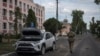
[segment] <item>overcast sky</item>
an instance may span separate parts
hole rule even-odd
[[[89,26],[89,21],[91,21],[91,18],[94,16],[96,20],[100,20],[100,5],[96,5],[94,2],[94,0],[59,0],[59,20],[62,21],[63,21],[63,19],[67,18],[70,24],[72,21],[72,15],[71,17],[72,10],[76,10],[75,9],[84,11],[85,14],[82,16],[85,18],[83,18],[86,23],[88,23]],[[56,13],[55,15],[56,10],[55,12],[56,8],[56,4],[55,6],[56,0],[34,0],[34,2],[39,4],[45,7],[45,19],[52,18],[50,17],[55,17]]]

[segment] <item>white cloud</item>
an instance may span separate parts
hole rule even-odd
[[[42,5],[46,7],[44,8],[51,9],[52,9],[56,7],[56,6],[54,2],[47,2],[49,3],[45,3]]]
[[[59,16],[60,20],[63,20],[67,15],[67,19],[68,19],[70,23],[72,19],[71,15],[72,11],[72,10],[79,9],[77,10],[81,10],[85,12],[84,17],[84,21],[88,23],[89,25],[89,21],[92,19],[90,18],[94,16],[96,19],[96,20],[100,20],[100,11],[98,7],[94,2],[94,0],[59,0]],[[44,1],[38,0],[34,0],[40,3],[39,4],[43,4],[41,5],[45,6],[46,12],[46,19],[48,19],[50,17],[54,17],[55,15],[56,10],[55,12],[56,9],[55,0],[42,0]],[[40,2],[40,1],[41,1],[42,2]]]
[[[66,8],[63,8],[61,12],[64,13],[71,13],[71,10]]]

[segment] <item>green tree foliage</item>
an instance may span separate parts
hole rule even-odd
[[[97,33],[96,33],[98,37],[100,37],[100,23],[98,23],[98,22],[100,22],[100,21],[97,21]],[[94,0],[94,1],[97,5],[100,5],[100,0]],[[90,26],[90,31],[92,26]],[[90,24],[91,25],[91,24]],[[92,32],[93,32],[93,31]]]
[[[96,30],[96,26],[95,19],[96,18],[92,17],[92,22],[90,22],[90,29],[92,34],[95,34],[96,32],[95,28]]]
[[[82,33],[83,30],[86,30],[86,23],[84,23],[83,18],[83,16],[84,12],[80,10],[73,10],[71,16],[72,14],[73,19],[72,20],[72,30],[77,33],[77,34]]]
[[[100,4],[100,0],[94,0],[94,1],[98,6]]]
[[[95,19],[96,18],[92,17],[92,21],[90,23],[90,30],[92,34],[96,34],[99,38],[100,36],[100,21],[97,20],[95,23]]]
[[[20,20],[22,19],[22,15],[21,11],[19,7],[16,7],[15,10],[14,15],[15,13],[14,25],[15,34],[17,35],[18,33],[18,20],[22,21]]]
[[[56,19],[54,18],[50,18],[43,23],[45,24],[43,24],[46,30],[47,31],[48,31],[54,34],[57,32],[57,24],[58,26],[58,30],[61,29],[62,25],[61,27],[62,24]]]
[[[97,30],[95,31],[97,31],[97,35],[100,39],[100,20],[97,20],[97,27],[96,25]]]
[[[31,23],[34,23],[34,27],[37,27],[37,22],[35,14],[33,10],[31,9],[28,10],[28,15],[26,21],[26,26],[29,27],[30,27]]]

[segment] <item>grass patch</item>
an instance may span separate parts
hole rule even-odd
[[[12,45],[15,43],[0,43],[0,55],[3,54],[10,53],[8,52],[13,52],[14,51],[14,47]]]

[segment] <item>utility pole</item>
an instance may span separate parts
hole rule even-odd
[[[56,18],[58,21],[58,0],[56,0]],[[58,31],[58,25],[57,23],[56,28],[57,28],[56,31]]]
[[[56,18],[58,21],[58,0],[56,0]]]

